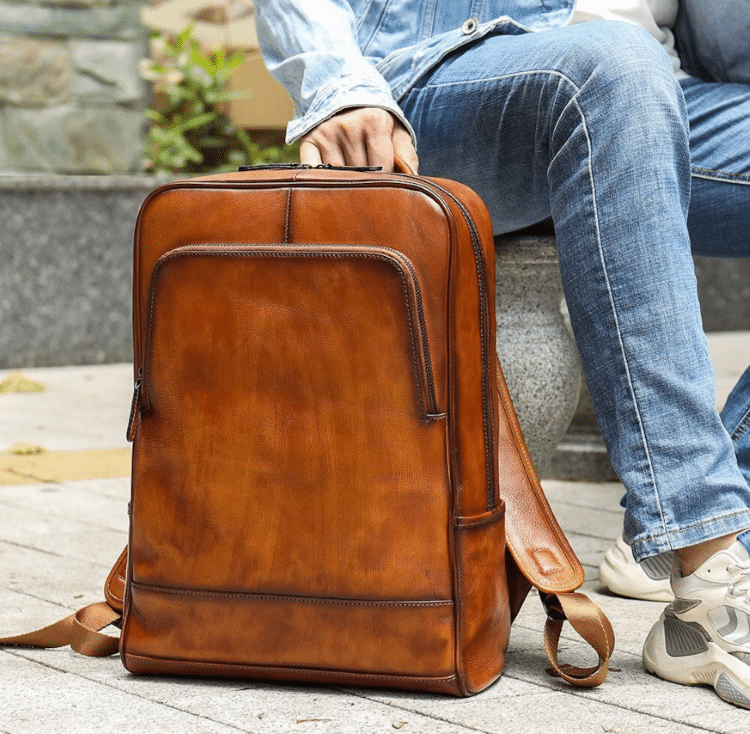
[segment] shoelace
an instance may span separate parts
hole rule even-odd
[[[727,566],[727,571],[732,574],[736,574],[736,576],[728,585],[727,593],[731,596],[735,598],[742,596],[747,596],[750,591],[750,560]]]

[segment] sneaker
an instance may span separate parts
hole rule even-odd
[[[621,596],[646,600],[668,602],[674,598],[670,585],[670,577],[674,552],[668,551],[646,559],[639,563],[635,561],[630,548],[620,536],[614,545],[606,551],[599,568],[599,579],[610,591]]]
[[[684,577],[675,572],[671,580],[675,598],[666,608],[648,636],[643,649],[643,661],[647,670],[664,679],[686,685],[711,685],[722,699],[741,707],[750,708],[750,567],[750,556],[738,540],[729,548],[713,555],[691,575]]]

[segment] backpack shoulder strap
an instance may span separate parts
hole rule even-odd
[[[94,657],[100,657],[114,654],[118,651],[119,637],[102,634],[100,630],[119,620],[120,613],[114,610],[105,602],[99,602],[82,608],[67,617],[47,626],[28,633],[0,638],[0,645],[5,645],[52,648],[70,645],[72,649],[81,654]]]
[[[545,496],[527,449],[499,362],[497,368],[497,386],[500,410],[498,464],[502,499],[506,506],[506,540],[510,554],[517,568],[529,583],[538,589],[547,615],[545,630],[545,650],[552,666],[552,673],[577,686],[588,687],[599,685],[606,678],[615,640],[613,629],[606,615],[585,594],[573,593],[585,580],[584,570],[557,521]],[[598,666],[583,668],[559,663],[556,652],[565,619],[598,654]]]
[[[101,630],[110,625],[118,625],[121,619],[125,569],[127,558],[127,546],[120,555],[112,569],[105,583],[105,596],[108,601],[95,603],[84,607],[72,614],[50,625],[27,633],[0,638],[0,645],[24,646],[39,648],[54,648],[70,645],[72,649],[81,654],[93,657],[102,657],[117,654],[119,647],[119,636],[102,634]]]

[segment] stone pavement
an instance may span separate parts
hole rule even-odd
[[[544,485],[555,511],[587,570],[586,592],[610,615],[618,639],[609,680],[597,690],[576,690],[545,674],[546,660],[542,647],[543,611],[532,594],[515,623],[504,677],[486,692],[468,699],[361,689],[298,687],[249,681],[137,678],[124,671],[117,657],[92,660],[68,650],[0,649],[0,734],[147,733],[362,734],[399,731],[411,734],[533,734],[666,733],[724,732],[734,734],[750,730],[750,712],[723,703],[710,689],[679,687],[645,674],[640,661],[641,643],[663,604],[622,599],[605,592],[597,581],[597,566],[604,550],[621,530],[620,485],[546,481]],[[0,452],[20,444],[47,449],[49,454],[0,454],[0,636],[48,623],[87,603],[100,600],[105,576],[126,541],[129,483],[121,464],[110,470],[108,478],[82,479],[71,469],[62,480],[53,481],[32,460],[44,456],[68,457],[76,450],[127,449],[124,432],[133,384],[129,365],[30,369],[22,373],[48,387],[45,392],[0,394]],[[722,395],[726,394],[750,356],[750,332],[711,335]],[[563,658],[579,663],[589,660],[585,647],[567,627],[561,645]],[[12,464],[10,477],[1,470]]]

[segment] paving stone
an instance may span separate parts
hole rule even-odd
[[[94,684],[81,677],[67,674],[47,665],[39,665],[24,659],[20,654],[0,651],[0,688],[3,692],[0,703],[0,726],[13,734],[109,734],[162,734],[166,732],[179,732],[183,734],[227,734],[252,731],[248,728],[222,725],[204,716],[192,714],[176,709],[168,704],[155,703],[136,695],[101,685]]]
[[[566,532],[577,534],[608,538],[613,540],[622,533],[622,511],[618,508],[598,509],[590,508],[583,512],[577,507],[561,504],[557,504],[554,509],[559,523],[565,528]]]
[[[619,502],[624,492],[622,484],[618,482],[606,482],[602,483],[574,481],[563,481],[549,479],[541,481],[548,501],[580,508],[608,509],[615,510],[619,509]]]
[[[161,705],[182,713],[188,723],[195,718],[227,726],[232,731],[252,732],[256,734],[285,734],[290,731],[299,734],[362,734],[401,731],[423,734],[467,734],[474,730],[459,724],[447,723],[397,706],[367,699],[353,691],[309,686],[289,686],[249,680],[240,681],[180,678],[140,677],[130,675],[122,667],[118,658],[94,659],[84,658],[66,650],[48,651],[22,650],[23,657],[67,672],[72,680],[79,677],[102,689],[114,689],[132,697],[139,720],[149,710],[139,702],[143,702],[152,708]],[[183,731],[177,728],[162,731]]]
[[[4,588],[0,582],[0,603],[2,610],[0,617],[0,636],[9,636],[23,633],[40,628],[65,617],[72,613],[74,607],[49,601],[33,594],[44,594],[47,583],[46,579],[35,590],[28,586],[28,592],[14,591]],[[74,605],[83,606],[81,600],[73,599]],[[0,719],[0,731],[3,723]],[[97,592],[92,588],[92,595]]]
[[[117,558],[97,554],[96,561],[86,561],[31,549],[0,541],[0,589],[45,600],[70,610],[75,610],[85,605],[103,600],[103,587],[111,566]],[[48,623],[56,621],[53,617]],[[22,610],[24,604],[18,604]]]
[[[41,446],[49,450],[63,451],[79,449],[116,448],[128,446],[125,434],[133,391],[133,369],[131,364],[117,364],[94,368],[27,368],[22,371],[23,375],[45,385],[45,392],[0,394],[0,451],[20,442]],[[0,383],[10,373],[6,370],[0,370]]]
[[[0,487],[0,505],[21,508],[53,518],[62,524],[66,521],[71,521],[77,525],[84,524],[91,527],[121,531],[127,530],[126,504],[129,497],[129,478],[120,478],[112,480],[88,480],[55,484],[4,486]],[[111,495],[89,491],[88,482],[95,486],[104,481],[110,482],[112,487],[119,487],[120,495]]]
[[[122,527],[118,530],[98,527],[69,520],[61,523],[59,518],[35,510],[23,509],[0,502],[0,507],[8,527],[1,542],[83,561],[89,561],[93,558],[110,559],[113,564],[128,541],[125,514],[125,502],[122,503]]]
[[[377,698],[446,721],[459,721],[477,731],[499,734],[527,734],[531,732],[548,732],[554,734],[580,734],[594,732],[616,732],[620,734],[642,734],[646,732],[667,732],[671,734],[687,734],[695,731],[687,725],[660,717],[647,716],[564,689],[554,691],[538,686],[527,687],[521,695],[506,695],[505,678],[497,684],[480,696],[457,701],[441,699],[415,699],[407,695],[397,694],[387,696],[376,694]]]

